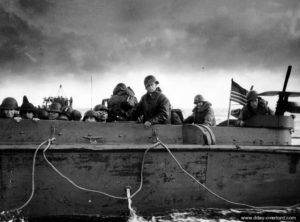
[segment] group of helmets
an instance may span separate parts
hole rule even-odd
[[[52,113],[57,113],[59,117],[58,119],[65,120],[73,120],[77,121],[81,119],[81,113],[77,110],[73,109],[70,107],[62,107],[61,103],[54,102],[50,105],[48,109],[37,109],[33,104],[29,102],[27,97],[23,95],[23,102],[21,106],[19,107],[17,102],[15,98],[10,97],[6,97],[2,102],[0,108],[1,112],[3,110],[20,110],[20,113],[23,117],[26,113],[30,112],[37,116],[38,118],[43,119],[49,119],[49,114]]]
[[[76,110],[69,106],[63,107],[62,106],[60,103],[56,102],[52,102],[49,107],[49,108],[45,110],[41,110],[41,112],[43,112],[45,116],[43,117],[47,119],[47,115],[48,115],[51,113],[55,113],[59,116],[58,119],[61,120],[73,120],[78,121],[80,120],[82,116],[80,112],[77,110]]]
[[[88,121],[88,119],[93,118],[95,121],[100,122],[106,121],[108,117],[108,110],[106,106],[99,104],[100,105],[96,105],[93,110],[89,110],[85,112],[84,116],[83,121]]]
[[[25,96],[23,96],[23,102],[21,106],[22,107],[19,107],[17,102],[15,98],[11,97],[7,97],[4,99],[3,100],[0,107],[1,110],[20,110],[20,113],[23,114],[27,112],[31,112],[34,114],[36,114],[37,109],[36,108],[33,104],[29,102],[27,97]]]

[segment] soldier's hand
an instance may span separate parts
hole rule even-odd
[[[147,121],[143,124],[148,128],[152,125],[151,122]]]
[[[38,118],[33,118],[32,121],[37,122],[41,119]]]
[[[20,117],[14,117],[14,120],[17,122],[19,122],[23,119]]]
[[[240,126],[241,127],[245,126],[245,122],[241,120],[240,120],[236,122],[236,126]]]
[[[143,118],[142,117],[138,117],[137,122],[138,123],[142,123],[143,122]]]

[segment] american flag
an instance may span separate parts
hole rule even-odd
[[[235,82],[234,82],[232,78],[231,89],[230,100],[238,103],[242,105],[246,105],[247,103],[246,94],[247,96],[248,91]]]

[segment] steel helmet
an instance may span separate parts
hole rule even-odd
[[[100,105],[96,105],[94,108],[94,111],[106,111],[107,113],[108,109],[106,106],[99,104]]]
[[[66,106],[62,108],[62,113],[68,117],[69,118],[71,118],[71,115],[73,111],[72,107],[68,106]]]
[[[98,117],[98,113],[96,111],[92,110],[89,110],[85,112],[83,120],[84,122],[86,118],[90,117],[94,117],[96,120]]]
[[[254,100],[256,100],[258,97],[258,95],[256,91],[249,91],[247,95],[247,102]]]
[[[144,81],[144,85],[147,86],[147,85],[152,83],[155,82],[157,84],[159,84],[159,81],[154,77],[156,76],[150,75],[149,75],[145,77]]]
[[[113,91],[113,95],[116,95],[118,92],[127,90],[127,88],[125,84],[124,83],[121,83],[117,84]]]
[[[18,104],[16,100],[17,99],[15,99],[11,97],[5,97],[7,98],[3,99],[1,106],[1,110],[7,110],[5,109],[11,110],[16,109],[18,108]]]
[[[194,99],[194,104],[197,104],[199,102],[205,102],[205,101],[204,97],[200,94],[199,94],[195,96]]]
[[[77,121],[79,121],[80,120],[82,116],[80,112],[80,111],[74,109],[71,114],[71,119]]]
[[[54,102],[49,106],[49,112],[61,113],[62,110],[61,109],[62,107],[60,103]]]
[[[43,119],[44,120],[48,119],[49,115],[47,110],[43,109],[38,109],[37,111],[37,115],[39,119]]]

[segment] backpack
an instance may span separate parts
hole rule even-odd
[[[175,125],[179,125],[183,124],[184,119],[183,118],[182,110],[180,109],[171,109],[171,124]]]
[[[118,92],[110,97],[107,102],[107,106],[109,111],[109,114],[113,120],[125,120],[129,118],[128,116],[131,109],[137,104],[137,100],[132,89],[128,86],[126,89],[118,91]]]

